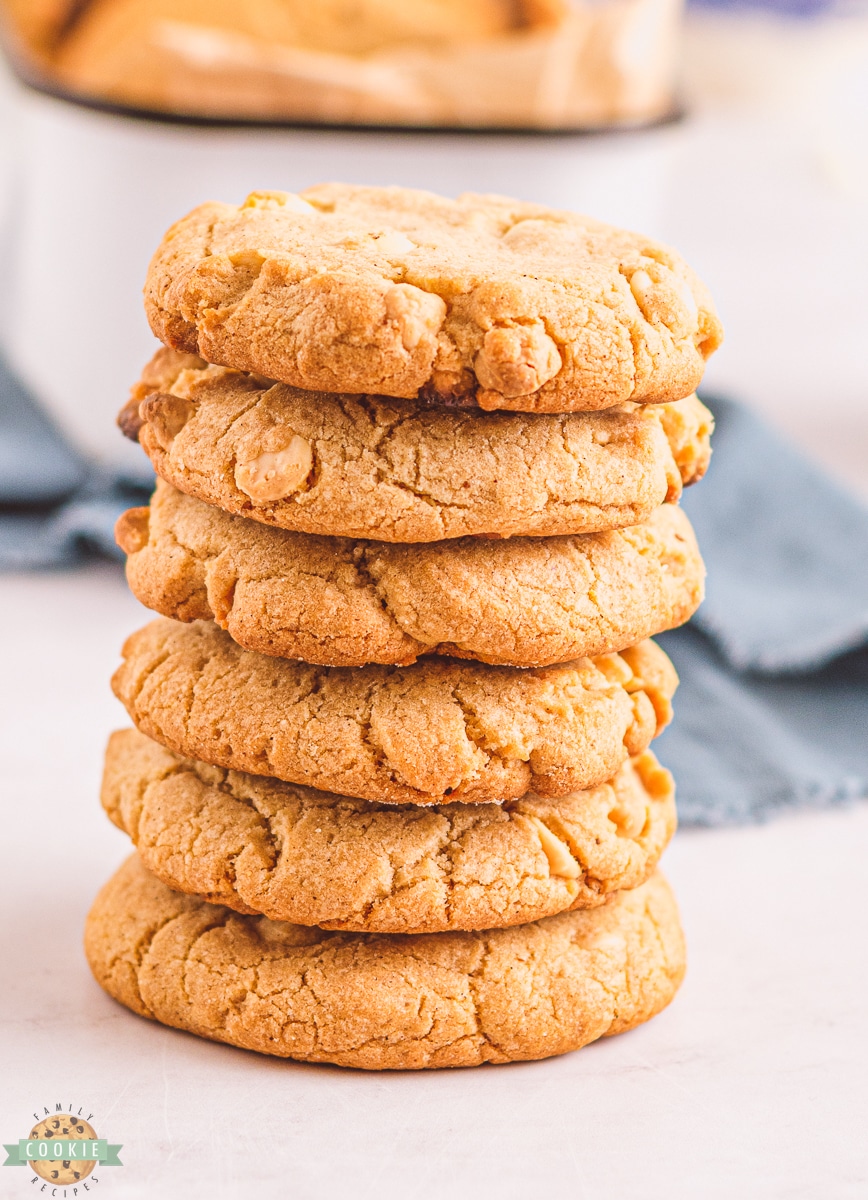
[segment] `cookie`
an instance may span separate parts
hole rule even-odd
[[[370,1069],[455,1067],[549,1057],[576,1049],[600,1037],[619,1033],[650,1019],[671,1001],[685,973],[685,949],[676,906],[668,885],[659,872],[637,889],[617,893],[601,908],[565,913],[508,929],[409,936],[332,932],[246,915],[174,891],[147,873],[136,855],[130,858],[100,892],[87,919],[84,950],[97,981],[110,995],[138,1014],[210,1039],[277,1056]]]
[[[635,406],[604,413],[557,415],[465,412],[373,397],[306,392],[240,372],[207,366],[197,358],[163,351],[149,364],[119,420],[128,435],[137,436],[159,475],[183,492],[230,512],[299,532],[400,542],[426,542],[472,535],[547,535],[580,534],[641,523],[665,500],[678,500],[684,480],[663,425],[670,431],[688,483],[701,475],[708,461],[711,415],[695,396],[674,405]]]
[[[59,1140],[82,1141],[97,1141],[96,1131],[86,1120],[69,1113],[57,1113],[39,1122],[31,1129],[28,1140],[53,1141]],[[29,1161],[29,1165],[37,1176],[56,1187],[74,1186],[91,1175],[96,1165],[96,1160],[54,1160],[37,1158]]]
[[[431,653],[514,666],[539,666],[616,651],[688,620],[702,599],[704,569],[687,516],[673,504],[658,507],[644,526],[576,537],[456,540],[415,546],[322,537],[270,528],[197,501],[160,481],[149,508],[130,509],[118,522],[115,536],[128,555],[127,578],[134,595],[149,608],[179,620],[213,619],[246,649],[323,665],[356,666],[372,662],[405,665]]]
[[[274,920],[363,932],[418,933],[502,927],[536,920],[566,910],[598,906],[611,892],[640,885],[650,875],[676,827],[672,778],[648,751],[625,764],[608,783],[551,802],[531,794],[503,805],[385,806],[218,768],[173,754],[133,729],[114,733],[108,744],[101,801],[111,820],[131,838],[146,868],[170,887],[246,913],[262,913]]]
[[[641,753],[669,720],[677,676],[665,653],[648,640],[617,654],[525,671],[446,659],[428,659],[408,667],[328,668],[266,656],[242,649],[210,621],[184,625],[161,617],[129,637],[123,649],[124,662],[113,677],[112,687],[140,731],[178,753],[220,766],[389,804],[497,801],[520,797],[530,790],[557,797],[607,781],[630,755]]]
[[[684,398],[698,386],[707,359],[722,341],[722,330],[705,287],[675,252],[649,239],[579,215],[496,196],[465,195],[456,200],[405,188],[328,184],[301,193],[255,192],[240,206],[213,202],[202,205],[170,228],[149,267],[145,291],[146,310],[153,332],[167,345],[215,363],[257,373],[308,390],[369,393],[528,412],[562,412],[604,409],[625,401],[656,402]]]

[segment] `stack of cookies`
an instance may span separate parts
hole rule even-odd
[[[128,639],[113,685],[136,727],[114,734],[108,747],[102,804],[138,851],[100,893],[87,923],[87,956],[102,987],[138,1013],[206,1037],[280,1056],[376,1069],[467,1065],[553,1056],[646,1021],[670,1001],[684,973],[684,945],[673,898],[656,865],[675,828],[673,781],[648,746],[670,719],[676,672],[649,636],[687,621],[702,598],[703,565],[678,498],[708,465],[711,416],[692,393],[722,332],[705,289],[675,253],[647,239],[569,214],[497,197],[465,196],[455,201],[409,190],[325,185],[299,195],[255,192],[241,207],[206,203],[169,230],[150,267],[145,299],[152,328],[165,345],[147,367],[119,421],[141,444],[160,478],[150,507],[126,512],[117,526],[133,593],[161,616]]]

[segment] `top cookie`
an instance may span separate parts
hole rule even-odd
[[[699,384],[707,358],[721,344],[722,330],[706,288],[676,253],[651,240],[572,213],[499,197],[468,194],[453,200],[410,189],[330,184],[301,193],[253,192],[241,206],[212,202],[201,206],[170,228],[150,265],[145,290],[146,311],[153,331],[166,344],[214,363],[254,372],[304,389],[367,393],[528,412],[561,412],[603,409],[625,401],[658,402],[686,397]]]

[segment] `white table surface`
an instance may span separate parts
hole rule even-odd
[[[549,1062],[470,1070],[376,1075],[282,1062],[202,1041],[137,1018],[105,996],[90,976],[80,945],[84,916],[97,889],[130,850],[126,839],[103,817],[98,800],[101,753],[108,731],[128,722],[107,686],[123,638],[146,614],[127,592],[119,569],[102,566],[67,574],[0,577],[0,627],[5,635],[0,739],[4,779],[3,961],[0,1133],[9,1142],[28,1135],[32,1112],[60,1101],[86,1107],[100,1136],[123,1143],[123,1169],[105,1169],[96,1192],[107,1197],[207,1198],[390,1198],[570,1196],[578,1200],[733,1200],[840,1200],[866,1196],[868,1177],[865,1150],[868,966],[868,805],[779,819],[766,827],[679,833],[664,862],[680,900],[691,953],[688,978],[671,1008],[644,1028]],[[23,1169],[0,1171],[0,1196],[31,1195]]]

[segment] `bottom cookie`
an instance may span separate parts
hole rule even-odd
[[[625,1031],[651,1018],[671,1001],[685,972],[684,944],[674,897],[661,873],[632,891],[618,892],[601,908],[564,913],[530,924],[492,931],[408,936],[335,933],[243,915],[173,891],[149,874],[133,855],[101,891],[87,919],[84,948],[96,979],[110,995],[141,1015],[211,1039],[277,1056],[370,1069],[418,1069],[544,1058],[574,1050],[598,1038]]]

